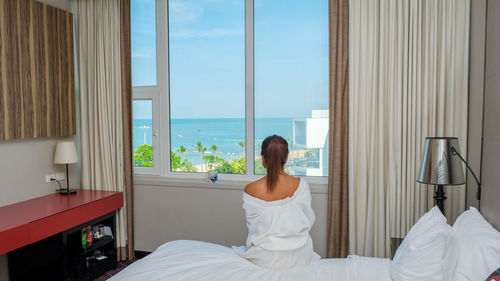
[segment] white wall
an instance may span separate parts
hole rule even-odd
[[[164,243],[173,240],[184,239],[205,241],[229,246],[234,245],[245,245],[247,231],[242,203],[242,194],[245,182],[233,183],[222,183],[218,186],[204,183],[191,183],[173,182],[158,180],[148,180],[144,177],[136,177],[136,183],[134,189],[134,212],[135,250],[151,252]],[[312,185],[312,206],[316,215],[316,220],[311,233],[315,251],[322,256],[326,256],[327,208],[327,187]]]
[[[65,165],[53,165],[53,158],[55,143],[59,140],[74,140],[74,136],[69,138],[49,138],[18,140],[4,141],[0,141],[0,177],[2,180],[0,186],[0,206],[2,206],[52,193],[59,187],[56,182],[49,183],[45,183],[45,175],[60,172],[65,172]],[[80,180],[78,164],[72,164],[70,167],[70,182],[72,187],[80,187]]]

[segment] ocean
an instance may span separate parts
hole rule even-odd
[[[201,141],[207,149],[206,155],[211,155],[210,145],[217,145],[218,156],[227,159],[235,159],[244,156],[244,152],[237,142],[245,140],[245,119],[241,118],[226,118],[222,119],[171,119],[171,147],[174,151],[183,144],[190,153],[186,153],[185,157],[195,165],[200,164],[200,157],[198,153],[192,153],[198,149],[194,146],[197,141]],[[260,144],[266,136],[275,134],[283,137],[288,141],[290,146],[293,133],[293,118],[257,118],[255,121],[255,128],[256,150],[260,152]],[[152,140],[152,119],[134,119],[134,149],[143,144],[151,144]]]

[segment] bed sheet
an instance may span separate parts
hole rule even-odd
[[[357,281],[366,280],[391,281],[389,270],[390,259],[385,259],[350,256],[345,259],[322,259],[308,266],[276,271],[259,267],[234,253],[231,248],[215,244],[198,241],[178,240],[164,244],[151,254],[127,267],[109,280],[116,281],[160,280],[181,281],[224,281],[228,280],[241,281],[276,281],[333,280]]]

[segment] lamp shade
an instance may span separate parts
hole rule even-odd
[[[451,152],[452,146],[458,153],[459,151],[458,138],[454,137],[427,137],[426,142],[425,149],[423,157],[421,169],[419,177],[417,181],[424,184],[447,185],[461,185],[465,183],[465,181],[462,167],[462,163],[459,157]]]
[[[78,163],[78,155],[75,143],[71,141],[66,141],[64,142],[57,142],[56,145],[54,159],[54,163],[57,164],[67,164]]]

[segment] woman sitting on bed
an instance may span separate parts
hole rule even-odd
[[[261,154],[263,165],[267,171],[266,176],[247,185],[243,197],[243,207],[245,211],[248,230],[248,236],[246,246],[232,247],[237,254],[262,267],[274,269],[283,269],[308,265],[313,261],[321,259],[313,250],[312,240],[309,233],[315,219],[314,213],[311,207],[311,194],[307,183],[304,179],[293,177],[284,172],[284,168],[288,155],[288,143],[282,137],[274,135],[263,140]]]

